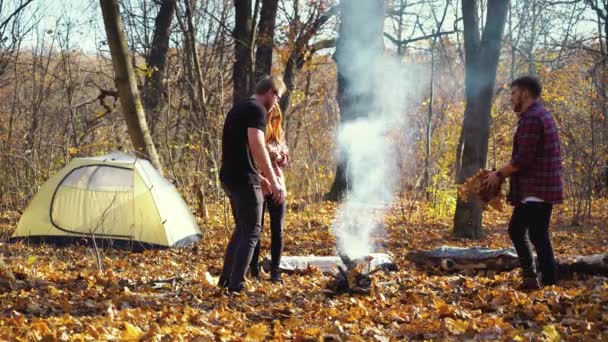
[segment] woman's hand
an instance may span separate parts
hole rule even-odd
[[[289,159],[288,155],[282,152],[281,152],[277,158],[276,161],[279,167],[284,168],[287,166]]]

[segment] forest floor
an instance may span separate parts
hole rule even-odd
[[[511,246],[506,230],[510,210],[487,213],[484,218],[486,237],[476,241],[452,238],[450,217],[439,218],[424,204],[399,201],[386,216],[384,232],[376,238],[394,258],[399,270],[391,273],[378,272],[373,275],[376,285],[370,295],[328,297],[323,291],[329,278],[313,268],[296,275],[284,275],[284,285],[272,284],[265,273],[260,281],[248,280],[249,295],[228,295],[215,286],[230,231],[229,210],[221,203],[210,207],[201,242],[181,249],[157,250],[135,253],[113,250],[101,250],[101,273],[92,248],[82,246],[65,248],[5,242],[17,223],[18,215],[10,212],[0,213],[0,255],[9,269],[29,285],[21,288],[0,290],[0,340],[57,341],[112,340],[186,340],[190,341],[273,340],[319,341],[460,340],[513,341],[608,340],[608,281],[601,277],[583,277],[531,292],[516,291],[520,281],[518,272],[432,275],[408,262],[404,257],[410,249],[431,249],[442,245],[502,248]],[[334,255],[334,240],[330,228],[336,209],[333,203],[304,204],[292,203],[287,217],[284,255]],[[593,212],[597,216],[584,227],[568,226],[569,214],[563,205],[554,212],[552,231],[553,246],[557,256],[606,253],[608,244],[608,202],[596,201]],[[269,235],[266,227],[263,237],[263,256],[268,251]]]

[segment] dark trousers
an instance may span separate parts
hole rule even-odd
[[[261,223],[264,201],[261,186],[257,185],[251,185],[236,187],[223,186],[229,198],[235,223],[235,228],[227,247],[224,262],[222,273],[219,280],[219,285],[237,291],[242,290],[244,286],[246,272],[255,248],[258,243],[261,231]]]
[[[541,276],[542,284],[549,285],[557,283],[557,275],[556,264],[549,234],[549,226],[552,210],[552,204],[539,202],[529,202],[517,205],[514,209],[509,226],[509,235],[513,243],[518,255],[524,277],[535,277],[536,273],[532,251],[532,245],[534,246],[537,255]]]
[[[279,204],[276,203],[268,196],[265,201],[265,209],[268,211],[270,219],[271,239],[271,265],[270,263],[271,270],[278,270],[280,264],[280,260],[284,245],[283,234],[283,229],[285,220],[286,208],[286,200]],[[250,266],[254,270],[259,268],[260,241],[258,241],[254,251]],[[263,214],[262,216],[262,229],[263,227]]]

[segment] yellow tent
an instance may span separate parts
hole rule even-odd
[[[24,212],[12,237],[14,239],[28,239],[59,243],[70,242],[83,239],[103,239],[104,245],[110,244],[117,247],[128,246],[132,248],[145,247],[178,247],[201,239],[201,233],[190,210],[173,185],[163,177],[147,160],[140,159],[118,152],[104,156],[88,158],[75,158],[64,168],[46,182]]]

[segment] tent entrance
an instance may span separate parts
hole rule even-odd
[[[134,169],[104,165],[89,165],[76,168],[63,178],[57,187],[53,196],[50,209],[51,222],[56,228],[69,233],[88,236],[98,236],[132,238],[132,235],[125,235],[125,227],[134,227]]]

